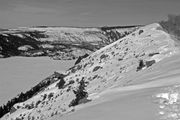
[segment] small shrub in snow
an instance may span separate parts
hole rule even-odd
[[[61,79],[57,84],[58,88],[61,89],[63,88],[65,83],[64,79]]]
[[[47,95],[48,94],[44,94],[43,99],[44,101],[46,99]]]
[[[39,99],[36,104],[36,109],[37,107],[41,102]]]
[[[52,98],[54,94],[52,93],[51,92],[48,96],[48,99],[51,99]]]
[[[97,71],[99,69],[103,67],[100,66],[96,66],[93,70],[93,72]]]
[[[25,106],[26,109],[33,109],[34,108],[34,104],[32,103],[31,105],[27,104]]]
[[[143,61],[144,60],[140,60],[139,62],[139,66],[137,67],[137,71],[141,70],[144,66],[145,68],[145,65]]]
[[[71,85],[69,84],[74,84],[75,83],[74,80],[71,80],[71,82],[70,80],[68,84]]]
[[[143,30],[139,30],[139,35],[144,32]]]
[[[100,56],[100,59],[107,59],[105,58],[110,57],[108,55],[104,54]]]

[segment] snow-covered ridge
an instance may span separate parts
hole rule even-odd
[[[53,83],[49,85],[32,97],[24,102],[15,104],[11,112],[5,115],[1,120],[22,119],[26,120],[37,119],[48,119],[54,116],[58,115],[62,115],[67,113],[72,112],[77,109],[72,104],[73,102],[77,103],[74,105],[85,103],[98,98],[97,96],[104,91],[109,89],[133,85],[135,84],[149,82],[147,81],[138,81],[138,79],[128,79],[128,75],[135,75],[140,72],[149,69],[157,63],[164,60],[164,59],[172,56],[179,52],[179,48],[175,47],[175,41],[167,33],[162,30],[160,24],[154,23],[140,28],[128,35],[118,40],[113,43],[102,48],[93,53],[71,68],[61,75],[65,75],[63,77],[59,76],[52,79]],[[84,93],[87,92],[87,95]]]

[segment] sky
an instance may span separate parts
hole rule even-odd
[[[128,25],[147,24],[161,20],[166,19],[167,14],[180,14],[180,0],[0,0],[0,28],[11,28],[29,26],[84,26],[93,27],[97,26],[116,25]]]

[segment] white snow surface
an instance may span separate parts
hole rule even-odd
[[[157,22],[140,28],[134,32],[127,36],[95,52],[88,57],[82,60],[81,62],[65,72],[67,75],[64,79],[66,82],[67,87],[60,89],[55,85],[60,81],[54,83],[33,97],[24,102],[14,105],[16,111],[5,115],[1,120],[8,120],[23,119],[27,120],[32,119],[61,120],[108,120],[110,119],[117,120],[121,119],[126,120],[153,120],[161,118],[160,114],[165,115],[164,111],[158,111],[160,103],[156,102],[156,104],[152,102],[154,98],[156,100],[160,98],[169,100],[171,105],[177,102],[180,93],[174,92],[170,94],[166,92],[161,93],[161,89],[163,89],[167,86],[172,86],[180,83],[179,79],[180,75],[180,54],[178,46],[175,46],[175,42],[169,34],[158,28],[161,27]],[[74,90],[78,89],[80,79],[88,83],[86,89],[92,101],[86,104],[81,104],[75,107],[69,107],[70,102],[75,98]],[[140,60],[144,62],[144,66],[138,70]],[[167,115],[177,119],[177,114],[173,113]],[[74,81],[74,84],[67,85],[70,81]],[[26,108],[30,105],[30,106],[36,106],[31,109]],[[44,95],[51,96],[44,99]]]

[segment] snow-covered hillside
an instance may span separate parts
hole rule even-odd
[[[30,98],[23,102],[15,104],[11,109],[9,113],[4,116],[1,120],[10,120],[21,119],[25,120],[52,119],[64,119],[68,118],[69,113],[70,115],[70,119],[75,120],[78,118],[78,120],[82,119],[76,116],[82,114],[76,111],[80,109],[85,110],[83,115],[86,116],[88,109],[92,111],[91,107],[87,105],[92,106],[96,104],[98,109],[102,110],[102,104],[106,102],[103,101],[112,101],[118,103],[119,97],[115,95],[120,95],[119,91],[123,94],[125,92],[133,90],[140,90],[149,88],[161,87],[176,84],[174,83],[179,83],[176,78],[169,81],[166,78],[165,82],[161,77],[163,75],[168,75],[166,70],[164,66],[171,68],[171,61],[168,61],[166,65],[163,66],[166,62],[169,59],[179,55],[179,49],[174,39],[170,35],[163,31],[163,28],[157,23],[147,25],[140,28],[128,35],[98,50],[82,60],[77,64],[68,70],[64,73],[59,73],[57,72],[55,76],[50,79],[51,83],[39,91]],[[141,97],[149,96],[159,94],[159,88],[155,90],[158,90],[148,93]],[[105,119],[102,114],[100,115],[94,116],[94,119]],[[107,109],[112,105],[111,102],[105,105]],[[147,105],[145,100],[144,98],[141,102]],[[136,92],[135,92],[135,98],[140,95]],[[139,119],[144,120],[145,116]],[[129,100],[123,102],[127,104]],[[108,117],[108,112],[104,115]],[[116,108],[116,110],[121,109],[122,108]],[[134,94],[130,92],[129,95]],[[92,108],[96,110],[96,107]],[[71,117],[71,116],[75,115],[75,117]],[[122,118],[120,116],[116,118]],[[45,79],[44,83],[47,81]]]
[[[0,106],[6,103],[6,102],[14,97],[20,93],[28,90],[39,82],[43,79],[47,77],[47,75],[49,75],[58,70],[64,71],[73,66],[75,61],[76,60],[58,60],[58,61],[50,59],[51,58],[45,57],[10,57],[12,58],[0,59],[0,105]]]
[[[139,27],[137,26],[129,26],[125,27],[112,27],[114,28],[108,27],[93,28],[89,28],[61,27],[25,27],[16,29],[12,29],[0,31],[0,57],[21,56],[49,56],[55,59],[74,59],[87,53],[88,54],[95,51],[100,48],[109,44],[127,35],[132,32]]]

